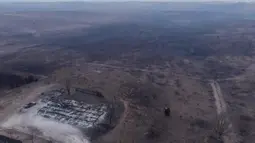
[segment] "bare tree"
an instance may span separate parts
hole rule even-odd
[[[10,136],[8,137],[13,138],[13,134],[14,134],[12,130],[13,129],[10,129],[6,130],[6,133]]]
[[[208,139],[208,136],[206,140],[210,139],[222,142],[223,140],[223,136],[226,135],[226,134],[228,130],[228,126],[229,124],[226,119],[226,115],[222,114],[220,115],[218,115],[218,116],[215,123],[213,128],[212,133],[209,137]]]
[[[31,142],[34,143],[35,135],[36,134],[32,132],[30,138]]]
[[[71,80],[70,79],[66,79],[65,84],[65,88],[66,90],[68,95],[70,96],[71,94]]]
[[[75,74],[73,73],[73,69],[70,67],[66,68],[62,68],[56,71],[55,76],[56,74],[56,80],[61,83],[63,84],[64,88],[69,96],[70,94],[71,96],[72,88],[71,88],[75,83],[73,79],[75,76],[74,76]]]
[[[110,109],[109,122],[111,126],[112,122],[112,121],[115,114],[116,100],[116,96],[114,96],[111,102],[110,107]]]
[[[214,132],[218,140],[219,138],[219,141],[226,132],[228,127],[228,125],[224,116],[219,116],[221,117],[218,117],[214,130]]]
[[[41,132],[36,128],[32,127],[29,129],[31,134],[30,135],[30,139],[32,143],[35,143],[35,139],[37,135],[41,134]]]
[[[47,141],[47,143],[53,143],[53,139],[51,138],[50,137]]]
[[[127,82],[122,84],[121,84],[118,90],[118,93],[120,97],[125,98],[129,98],[131,97],[140,91],[140,89],[141,85],[139,83],[133,82]]]

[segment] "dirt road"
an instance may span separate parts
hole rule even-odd
[[[228,116],[227,111],[227,107],[226,103],[224,99],[224,97],[221,91],[220,85],[216,81],[212,80],[211,79],[210,84],[213,90],[213,94],[215,99],[215,104],[217,109],[217,113],[218,115],[223,117],[224,118],[224,122],[226,122],[227,126],[227,128],[224,135],[223,136],[223,142],[226,143],[238,143],[239,141],[239,139],[236,133],[232,123]]]
[[[210,83],[213,90],[214,97],[215,99],[215,103],[217,110],[217,114],[219,114],[219,115],[227,112],[227,109],[226,104],[223,97],[220,86],[219,85],[216,81],[211,81],[211,83]]]

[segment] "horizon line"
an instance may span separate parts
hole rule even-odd
[[[141,0],[126,0],[122,1],[116,0],[108,0],[110,1],[104,0],[96,0],[98,1],[92,0],[80,0],[72,1],[68,0],[50,1],[46,0],[38,1],[31,1],[27,0],[23,1],[18,1],[12,0],[14,1],[0,1],[0,3],[79,3],[77,2],[84,3],[88,3],[86,2],[95,3],[112,3],[110,2],[119,3],[132,2],[151,3],[163,3],[161,2],[168,3],[255,3],[255,1],[249,1],[251,0],[245,1],[235,1],[221,0],[203,1],[196,0],[192,1],[188,0],[182,0],[178,1],[170,0],[160,0],[162,1],[148,0],[143,1]]]

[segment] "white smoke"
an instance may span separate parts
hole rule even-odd
[[[70,125],[57,122],[47,119],[37,115],[35,111],[36,111],[36,108],[32,109],[34,110],[21,114],[16,114],[12,116],[6,121],[0,125],[4,128],[8,128],[15,129],[22,132],[31,134],[30,128],[33,128],[39,131],[40,131],[41,136],[53,139],[60,142],[67,143],[89,143],[89,141],[83,136],[82,132],[78,129]],[[43,105],[36,105],[38,108]]]

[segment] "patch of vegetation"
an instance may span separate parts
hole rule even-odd
[[[254,121],[254,118],[250,116],[244,115],[240,115],[240,119],[241,121],[245,121],[249,122]]]
[[[119,94],[125,98],[131,99],[133,103],[137,104],[136,105],[149,107],[150,106],[154,105],[154,100],[158,100],[158,99],[161,94],[161,90],[153,85],[149,83],[141,83],[129,82],[131,83],[126,83],[122,84],[119,90]]]
[[[0,88],[6,88],[11,89],[22,86],[23,85],[38,81],[38,78],[32,75],[24,76],[8,73],[0,73]]]
[[[249,136],[252,132],[252,127],[253,125],[251,124],[254,119],[252,117],[245,115],[241,115],[240,118],[239,125],[238,123],[239,131],[239,135],[245,137],[245,136]]]
[[[202,119],[196,118],[198,119],[194,119],[194,121],[192,121],[190,125],[194,127],[195,126],[196,126],[203,129],[209,129],[210,127],[210,123],[207,121]]]

